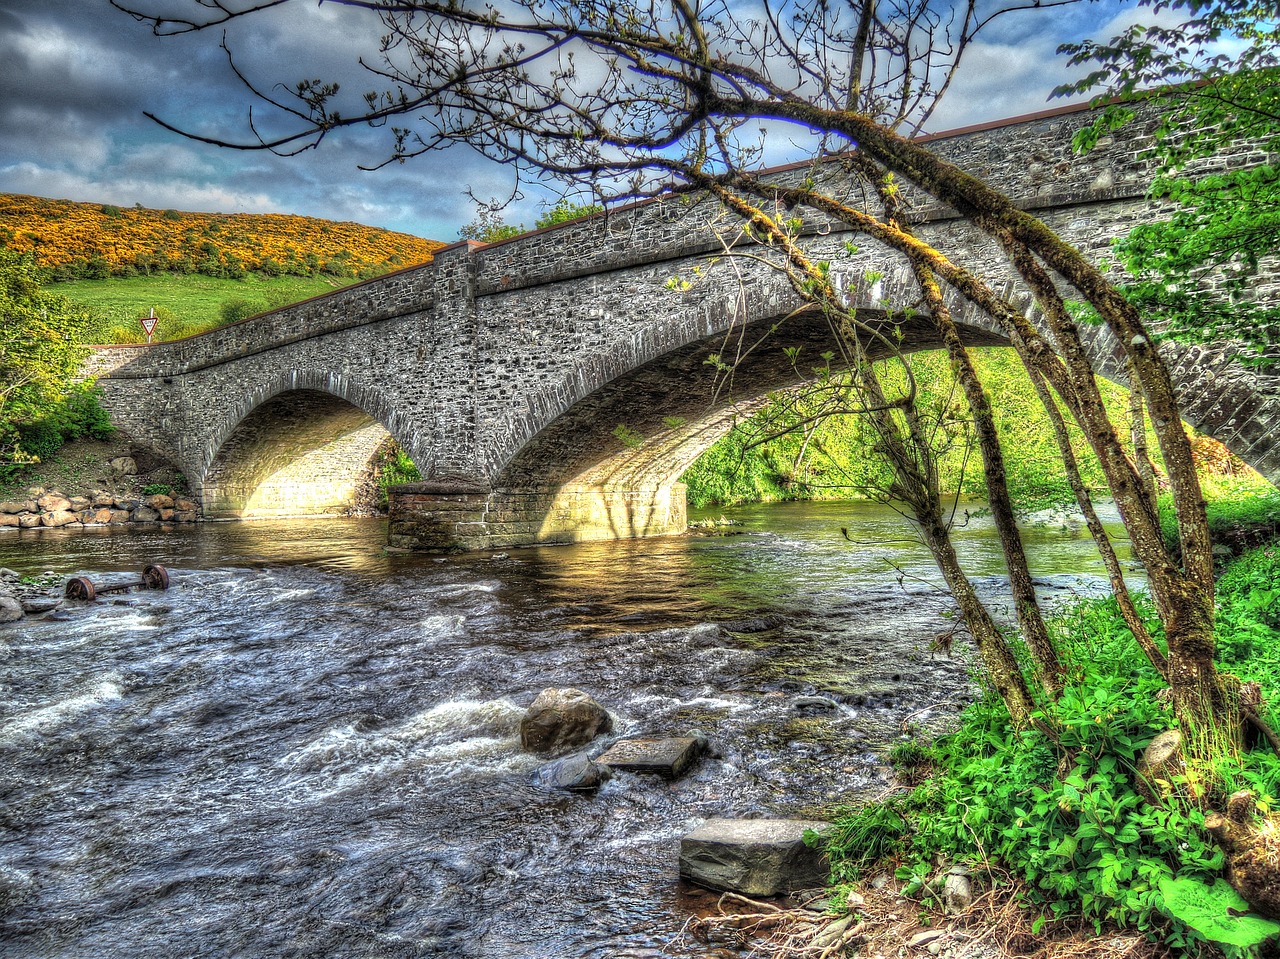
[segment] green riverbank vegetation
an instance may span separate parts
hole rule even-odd
[[[952,867],[964,867],[976,885],[1002,888],[1019,903],[1013,928],[1002,930],[1017,941],[1018,954],[1030,955],[1061,937],[1090,937],[1109,929],[1135,930],[1183,955],[1250,955],[1259,944],[1280,934],[1280,923],[1245,919],[1249,906],[1219,878],[1230,864],[1247,877],[1249,864],[1214,839],[1224,828],[1223,817],[1210,811],[1207,791],[1249,791],[1250,814],[1270,812],[1280,791],[1280,759],[1271,749],[1227,748],[1201,781],[1186,767],[1155,768],[1143,753],[1172,723],[1166,681],[1140,651],[1113,599],[1082,602],[1049,620],[1066,669],[1062,693],[1037,703],[1037,718],[1057,730],[1054,737],[1031,735],[1012,720],[1000,696],[986,683],[983,696],[963,713],[957,730],[930,743],[907,734],[889,755],[906,787],[887,799],[838,813],[826,842],[837,892],[847,895],[876,874],[891,874],[922,909],[941,908],[943,878]],[[1220,663],[1250,689],[1280,689],[1280,543],[1249,551],[1229,564],[1218,581],[1216,622]],[[1260,706],[1261,715],[1274,729],[1280,712],[1271,702]],[[1144,621],[1158,637],[1160,621],[1143,601]],[[1280,856],[1280,835],[1263,846],[1264,855]]]
[[[791,500],[880,498],[891,483],[891,468],[877,452],[878,435],[866,417],[857,415],[820,416],[822,399],[799,393],[777,397],[714,444],[683,476],[691,508]],[[1006,452],[1005,471],[1019,507],[1026,512],[1061,506],[1074,500],[1049,419],[1015,352],[1007,348],[989,348],[970,351],[984,382],[988,382],[993,416]],[[936,434],[939,481],[942,491],[971,502],[987,499],[985,478],[976,458],[972,425],[949,360],[943,351],[927,351],[907,357],[918,392],[917,404],[926,412]],[[1201,458],[1205,475],[1220,475],[1265,484],[1254,473],[1212,441],[1201,443],[1211,454]],[[1105,478],[1078,427],[1067,424],[1084,483],[1092,490],[1105,490]],[[1114,416],[1121,416],[1128,405],[1128,392],[1119,386],[1102,383],[1104,400]],[[904,364],[895,361],[878,364],[887,389],[902,389]]]
[[[0,248],[0,480],[5,480],[55,452],[64,442],[81,437],[105,438],[113,432],[108,416],[99,404],[93,386],[78,379],[92,317],[87,309],[44,288],[32,256]]]

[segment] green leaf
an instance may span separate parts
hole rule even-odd
[[[1051,853],[1069,859],[1074,855],[1078,846],[1078,841],[1076,837],[1072,835],[1066,835],[1051,851]]]
[[[1241,947],[1255,946],[1280,933],[1280,924],[1248,912],[1249,905],[1225,880],[1217,879],[1212,886],[1187,878],[1161,880],[1160,889],[1167,913],[1183,922],[1205,938],[1219,943]]]

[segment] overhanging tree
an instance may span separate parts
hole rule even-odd
[[[950,81],[952,66],[987,22],[1014,9],[971,2],[954,8],[923,0],[834,4],[820,0],[783,5],[655,0],[639,5],[608,0],[518,0],[498,6],[395,0],[333,0],[371,18],[372,49],[363,63],[376,87],[349,105],[331,80],[301,79],[282,95],[230,55],[230,62],[254,97],[276,111],[272,122],[256,112],[248,141],[230,145],[291,154],[315,147],[337,128],[368,123],[388,128],[388,152],[373,165],[402,162],[433,150],[466,144],[519,172],[587,185],[605,202],[683,190],[712,190],[748,224],[778,205],[812,210],[877,240],[908,259],[945,338],[948,322],[932,284],[945,284],[989,313],[1081,427],[1097,455],[1137,555],[1146,571],[1168,644],[1166,673],[1192,758],[1209,758],[1236,726],[1234,695],[1214,663],[1212,563],[1203,500],[1166,365],[1141,310],[1097,266],[1013,200],[911,140]],[[1088,305],[1112,332],[1153,417],[1183,545],[1181,563],[1168,554],[1141,475],[1103,406],[1063,290]],[[897,180],[949,205],[1004,248],[1011,264],[1037,298],[1046,319],[1043,332],[964,264],[919,239],[891,202]],[[781,126],[810,132],[815,159],[854,150],[854,171],[874,202],[864,208],[818,175],[785,183],[758,170],[769,129]],[[262,13],[286,0],[232,7],[221,0],[192,0],[189,18],[115,0],[163,33],[198,31]],[[796,246],[784,251],[788,267],[804,273],[799,292],[829,306],[833,297],[819,266],[801,266]],[[970,380],[965,389],[981,411],[981,384]],[[1052,663],[1040,658],[1046,689],[1052,691]],[[952,357],[963,366],[963,344],[955,344]]]

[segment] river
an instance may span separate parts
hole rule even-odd
[[[678,838],[710,816],[814,816],[887,785],[883,756],[908,723],[939,728],[974,695],[964,663],[930,648],[949,606],[927,557],[892,510],[843,504],[788,504],[733,510],[734,534],[526,549],[447,558],[385,555],[383,523],[370,520],[275,521],[0,535],[0,565],[28,574],[86,575],[98,583],[126,581],[154,562],[171,571],[170,590],[109,596],[0,629],[0,949],[7,958],[159,959],[163,957],[463,957],[579,959],[734,956],[683,931],[709,897],[677,881]],[[615,713],[617,736],[707,734],[713,752],[676,782],[621,773],[592,797],[547,791],[534,778],[540,759],[519,751],[518,720],[535,694],[549,685],[584,688]],[[1049,527],[1031,531],[1032,563],[1050,595],[1099,591],[1101,576],[1086,536]],[[990,596],[1001,594],[1001,563],[989,520],[974,519],[960,535],[961,554]],[[814,694],[834,701],[833,710],[805,704]]]

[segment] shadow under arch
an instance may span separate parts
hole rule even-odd
[[[246,394],[226,421],[228,426],[208,449],[198,488],[207,519],[335,515],[347,512],[358,503],[361,487],[368,480],[375,455],[394,434],[375,413],[383,406],[380,397],[368,391],[355,390],[339,376],[294,371],[285,380]]]

